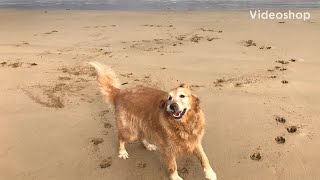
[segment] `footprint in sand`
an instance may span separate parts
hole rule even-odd
[[[208,42],[209,41],[212,41],[217,39],[221,39],[217,37],[207,37]]]
[[[106,122],[105,124],[104,122],[104,127],[107,128],[111,128],[112,126],[110,123]]]
[[[37,66],[39,64],[35,63],[29,63],[30,66]]]
[[[268,47],[262,46],[258,48],[261,49],[268,49],[268,50],[272,48],[271,46],[266,46]]]
[[[113,158],[109,157],[105,159],[100,163],[100,168],[106,168],[111,166],[112,164],[112,159]]]
[[[288,69],[286,68],[280,68],[280,71],[284,71]]]
[[[280,81],[284,84],[288,84],[288,82],[289,81],[285,80]]]
[[[52,30],[52,31],[44,33],[42,34],[47,34],[47,35],[59,32],[56,30]]]
[[[205,85],[190,85],[191,88],[195,88],[206,87]]]
[[[196,34],[194,35],[190,38],[191,43],[192,42],[198,43],[203,37]]]
[[[290,126],[286,128],[289,133],[295,133],[297,131],[297,127],[295,126]]]
[[[30,63],[16,62],[12,63],[2,62],[1,64],[3,68],[5,66],[14,68],[23,67],[23,66],[26,67],[28,68],[39,65],[36,63]],[[28,65],[26,66],[23,65]]]
[[[282,123],[286,123],[286,119],[284,117],[276,116],[275,118],[276,122]]]
[[[1,63],[0,63],[2,66],[2,67],[8,64],[6,63],[8,62],[3,62]]]
[[[258,152],[254,152],[254,153],[250,155],[250,157],[252,160],[259,161],[261,158],[261,154]]]
[[[241,41],[242,44],[246,47],[257,46],[258,44],[252,40],[247,40],[245,41]],[[273,48],[270,46],[260,46],[259,49],[264,50],[262,49],[267,49],[268,50]]]
[[[222,87],[224,83],[228,82],[224,79],[218,79],[214,82],[216,88],[217,87]]]
[[[178,172],[181,176],[186,177],[189,173],[188,169],[185,167],[181,167],[183,168],[178,168]]]
[[[243,83],[239,82],[238,82],[233,85],[236,87],[242,87],[243,85]]]
[[[201,27],[203,28],[198,29],[204,32],[214,32],[221,33],[224,31],[220,30],[217,30],[217,31],[213,29],[207,28]]]
[[[148,165],[144,162],[139,161],[137,164],[137,167],[140,168],[144,168]]]
[[[60,75],[58,79],[63,81],[64,80],[71,80],[71,78],[69,77],[62,77]]]
[[[124,77],[129,78],[134,74],[132,73],[128,73],[124,74],[119,74]]]
[[[180,35],[175,38],[180,41],[181,41],[185,39],[186,37],[186,35]]]
[[[18,62],[14,63],[8,64],[8,66],[14,68],[21,67],[22,65],[22,63]]]
[[[162,27],[162,25],[157,25],[149,24],[145,24],[141,26],[152,27]]]
[[[94,138],[90,141],[93,142],[94,145],[97,145],[104,142],[103,138]]]
[[[100,112],[99,115],[100,116],[102,117],[103,116],[110,112],[109,110],[104,110]]]
[[[281,136],[277,136],[275,139],[275,141],[279,144],[284,144],[285,142],[285,138]]]
[[[257,44],[252,40],[246,40],[248,41],[243,41],[244,46],[246,47],[257,46]]]
[[[200,27],[200,30],[206,32],[207,31],[211,32],[215,32],[215,30],[214,29],[206,28],[202,27],[201,29]]]
[[[282,60],[279,60],[275,61],[276,63],[285,64],[289,64],[289,62],[287,61]]]

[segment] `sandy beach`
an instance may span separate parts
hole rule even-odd
[[[203,146],[219,180],[252,179],[319,179],[320,149],[320,56],[319,51],[320,11],[316,10],[309,11],[312,16],[309,21],[293,20],[282,21],[272,20],[251,20],[249,11],[181,12],[135,12],[113,11],[39,10],[2,10],[0,12],[0,139],[0,179],[7,180],[55,179],[59,180],[100,179],[135,180],[168,179],[168,175],[158,152],[149,152],[138,142],[128,145],[129,160],[122,160],[117,157],[118,146],[112,108],[105,103],[100,94],[93,69],[84,62],[97,61],[112,67],[120,78],[123,88],[140,85],[156,87],[167,91],[181,83],[187,83],[200,98],[207,120]],[[199,162],[192,157],[178,159],[179,174],[185,179],[192,180],[205,179]],[[255,152],[257,158],[251,157]],[[96,144],[92,140],[100,140]]]

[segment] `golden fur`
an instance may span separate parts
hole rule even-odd
[[[118,132],[119,145],[119,157],[125,159],[129,157],[125,147],[125,143],[134,141],[139,139],[148,150],[155,150],[159,147],[160,152],[166,163],[171,179],[179,180],[183,179],[177,173],[176,157],[180,154],[185,154],[187,153],[195,155],[200,161],[208,179],[217,179],[210,165],[207,157],[203,150],[201,143],[204,132],[204,128],[205,120],[204,115],[200,107],[200,102],[199,98],[192,94],[189,88],[183,84],[176,88],[172,89],[169,93],[161,90],[147,87],[138,87],[127,89],[120,89],[119,84],[114,72],[108,67],[96,62],[89,62],[97,70],[97,79],[100,85],[102,93],[108,102],[115,106],[115,121]],[[150,140],[158,146],[150,144],[146,139]],[[175,108],[169,105],[176,104]],[[173,114],[180,117],[174,117]]]

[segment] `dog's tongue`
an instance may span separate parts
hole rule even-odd
[[[179,116],[180,112],[179,110],[179,112],[175,112],[174,114],[175,116]]]

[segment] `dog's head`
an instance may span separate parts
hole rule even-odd
[[[167,98],[161,102],[160,106],[166,110],[170,116],[172,116],[175,120],[179,121],[183,119],[187,113],[191,110],[198,112],[200,108],[198,103],[200,103],[199,98],[192,94],[190,89],[189,88],[186,84],[181,84],[180,86],[171,90],[168,94]]]

